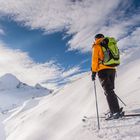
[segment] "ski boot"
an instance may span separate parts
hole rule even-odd
[[[109,120],[121,118],[124,116],[125,112],[123,111],[123,107],[121,107],[119,111],[120,112],[116,112],[114,113],[108,112],[105,116],[105,120]]]

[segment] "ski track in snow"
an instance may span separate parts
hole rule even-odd
[[[103,119],[105,118],[100,118],[100,130],[98,130],[97,121],[95,117],[91,117],[87,119],[85,120],[87,121],[83,122],[83,131],[89,131],[93,136],[94,138],[95,134],[98,139],[109,140],[140,140],[140,117],[133,117],[123,118],[116,120],[111,120],[107,121]]]

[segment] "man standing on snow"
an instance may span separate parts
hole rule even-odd
[[[101,63],[104,59],[104,54],[102,48],[102,44],[105,43],[109,43],[103,40],[105,40],[105,39],[103,34],[97,34],[95,37],[95,41],[92,47],[92,67],[91,65],[92,73],[92,80],[94,81],[97,73],[101,84],[104,90],[105,95],[106,97],[110,112],[106,115],[109,116],[105,119],[119,119],[117,118],[122,117],[122,108],[119,107],[119,105],[117,97],[114,91],[114,87],[115,75],[116,71],[115,67],[109,66],[107,66],[102,63]]]

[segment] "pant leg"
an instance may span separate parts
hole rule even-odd
[[[115,75],[115,70],[113,69],[104,69],[106,70],[102,70],[98,72],[99,79],[104,90],[104,92],[106,96],[109,108],[112,113],[118,112],[120,108],[119,105],[118,100],[114,91],[114,87]]]

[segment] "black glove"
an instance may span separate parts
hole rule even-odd
[[[92,81],[94,81],[96,76],[96,72],[92,72],[91,79],[92,77]]]

